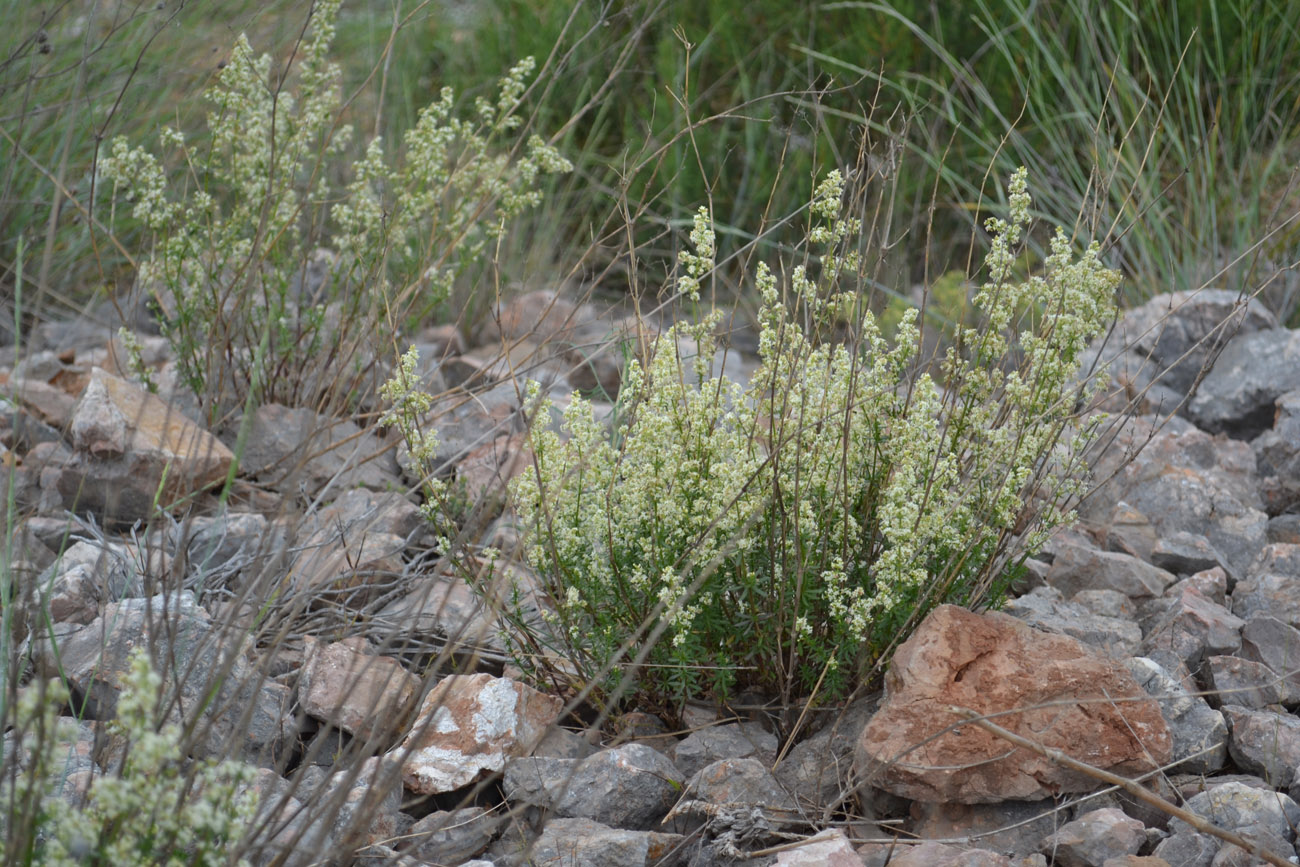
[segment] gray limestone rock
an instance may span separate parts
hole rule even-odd
[[[641,744],[627,744],[621,747],[605,750],[578,762],[567,785],[553,803],[556,814],[563,817],[591,819],[614,827],[637,830],[647,830],[655,827],[681,794],[682,778],[672,762],[660,752]],[[552,762],[563,762],[572,760],[548,760]]]
[[[668,754],[684,777],[689,778],[706,766],[721,759],[757,757],[766,764],[774,760],[778,744],[775,736],[756,723],[749,722],[710,726],[692,733],[672,747]]]
[[[1184,806],[1188,810],[1213,822],[1223,829],[1234,830],[1258,823],[1270,828],[1289,841],[1295,838],[1294,830],[1300,821],[1300,806],[1286,794],[1275,792],[1266,787],[1255,786],[1232,780],[1190,797]],[[1169,829],[1174,835],[1192,832],[1192,827],[1178,818],[1170,820]]]
[[[153,661],[171,692],[179,689],[179,701],[172,706],[169,720],[195,725],[190,751],[197,758],[234,756],[268,768],[285,758],[295,731],[290,712],[290,688],[266,680],[246,661],[246,635],[212,620],[188,591],[171,596],[129,599],[106,606],[104,614],[87,625],[57,636],[57,645],[47,637],[33,642],[33,660],[38,670],[48,676],[65,676],[87,718],[105,720],[115,718],[121,680],[133,648],[154,646],[159,650]]]
[[[679,861],[677,855],[682,849],[684,840],[677,835],[653,832],[615,829],[586,818],[550,818],[529,854],[528,863],[534,867],[648,867],[669,867]]]
[[[1082,590],[1108,589],[1117,591],[1133,599],[1159,597],[1176,579],[1175,575],[1126,554],[1108,552],[1080,545],[1064,544],[1058,546],[1046,579],[1049,585],[1058,589],[1064,596],[1069,597]]]
[[[1282,679],[1263,663],[1237,656],[1212,656],[1207,658],[1204,670],[1208,680],[1208,687],[1215,693],[1213,698],[1221,703],[1257,709],[1276,704],[1292,704],[1297,698],[1295,688]]]
[[[1074,601],[1066,601],[1060,591],[1049,586],[1038,588],[1024,596],[1008,601],[1003,607],[1003,611],[1037,628],[1071,636],[1114,657],[1123,659],[1135,654],[1141,641],[1141,630],[1132,620],[1099,615]],[[1099,593],[1108,591],[1083,591]]]
[[[1290,714],[1265,709],[1257,710],[1225,703],[1222,710],[1231,730],[1230,753],[1240,769],[1260,775],[1271,786],[1284,789],[1293,784],[1295,771],[1300,764],[1300,720]]]
[[[1272,616],[1261,615],[1250,618],[1242,629],[1242,642],[1241,655],[1245,658],[1263,664],[1284,682],[1285,696],[1290,697],[1300,692],[1300,630]]]
[[[1235,653],[1241,646],[1240,634],[1244,621],[1226,608],[1212,601],[1191,585],[1183,585],[1177,593],[1160,603],[1163,610],[1149,621],[1142,646],[1144,651],[1162,650],[1180,659],[1190,670],[1196,670],[1205,656]]]
[[[1115,808],[1104,808],[1091,811],[1066,824],[1043,841],[1041,853],[1051,858],[1054,867],[1096,867],[1109,859],[1137,854],[1146,841],[1143,824]]]
[[[1224,767],[1228,751],[1228,728],[1221,713],[1211,708],[1203,698],[1192,695],[1162,667],[1153,661],[1143,657],[1133,657],[1127,663],[1134,677],[1147,693],[1156,698],[1173,737],[1173,758],[1179,771],[1193,773],[1212,773]]]
[[[1300,628],[1300,545],[1272,544],[1262,549],[1249,567],[1245,580],[1238,582],[1232,593],[1232,610],[1241,618],[1249,620],[1258,615],[1273,617]]]
[[[1277,328],[1236,335],[1230,340],[1205,378],[1188,406],[1189,417],[1200,427],[1212,433],[1226,432],[1245,441],[1272,427],[1274,402],[1283,394],[1300,388],[1300,332]]]

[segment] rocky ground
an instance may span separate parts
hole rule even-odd
[[[1095,464],[1106,484],[1081,506],[1079,525],[1054,537],[1004,612],[981,615],[941,606],[896,654],[883,693],[803,720],[800,737],[787,743],[762,709],[689,708],[680,732],[649,715],[631,713],[596,731],[559,696],[526,687],[510,664],[487,591],[473,593],[465,575],[437,558],[412,492],[420,481],[394,431],[376,428],[373,415],[344,419],[271,404],[255,410],[227,506],[206,491],[228,478],[241,419],[208,428],[180,400],[164,400],[129,380],[109,317],[40,325],[21,354],[0,348],[1,460],[14,491],[15,626],[37,675],[64,673],[87,712],[65,770],[65,795],[74,801],[113,760],[115,745],[99,721],[111,719],[130,647],[164,647],[173,717],[192,725],[195,757],[233,755],[258,766],[264,825],[254,863],[332,863],[359,845],[361,862],[449,865],[1091,865],[1095,867],[1293,863],[1300,804],[1300,513],[1300,357],[1300,335],[1228,292],[1164,295],[1124,317],[1105,354],[1136,412],[1121,418]],[[500,503],[506,479],[527,467],[517,371],[548,382],[561,406],[570,388],[617,390],[621,359],[609,340],[629,323],[542,292],[510,302],[468,348],[450,328],[419,336],[442,468],[463,490],[485,542],[510,553],[519,533]],[[985,716],[1012,734],[1133,781],[1266,854],[1253,855],[1135,796],[964,718],[960,708]],[[490,579],[535,588],[524,564],[507,558]],[[727,370],[740,377],[756,363],[738,338],[727,352]],[[145,357],[167,385],[166,343],[145,337]],[[26,761],[7,737],[5,759]]]

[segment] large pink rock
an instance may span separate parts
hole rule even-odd
[[[422,704],[416,722],[396,754],[403,757],[403,782],[408,789],[421,794],[447,793],[473,782],[483,773],[503,770],[507,757],[529,754],[558,717],[564,702],[509,679],[480,674],[448,676],[438,683]]]
[[[994,723],[1083,762],[1124,775],[1142,774],[1170,760],[1172,738],[1155,702],[1148,699],[1123,665],[1097,654],[1069,636],[1041,632],[1001,613],[976,614],[952,605],[936,607],[895,654],[886,677],[886,700],[864,729],[856,746],[855,767],[860,779],[905,798],[930,802],[991,803],[1007,800],[1032,800],[1098,788],[1098,781],[1065,768],[970,724],[944,731],[960,719],[948,709],[954,705],[994,717]]]

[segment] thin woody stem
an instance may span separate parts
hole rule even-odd
[[[992,722],[974,710],[950,705],[948,711],[964,718],[974,725],[1017,746],[1034,752],[1062,766],[1118,787],[1147,804],[1185,822],[1198,831],[1217,837],[1242,849],[1248,853],[1278,867],[1295,867],[1292,862],[1270,852],[1234,833],[1220,828],[1202,817],[1172,804],[1133,781],[1067,756],[1063,752],[1016,734]]]

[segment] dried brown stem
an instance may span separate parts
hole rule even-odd
[[[1067,756],[1061,751],[1024,737],[995,724],[974,710],[951,705],[948,710],[984,730],[1017,746],[1031,751],[1067,768],[1116,786],[1149,805],[1187,823],[1198,831],[1217,837],[1242,849],[1248,853],[1278,867],[1294,867],[1291,862],[1258,846],[1235,833],[1222,829],[1200,816],[1175,805],[1133,781]]]

